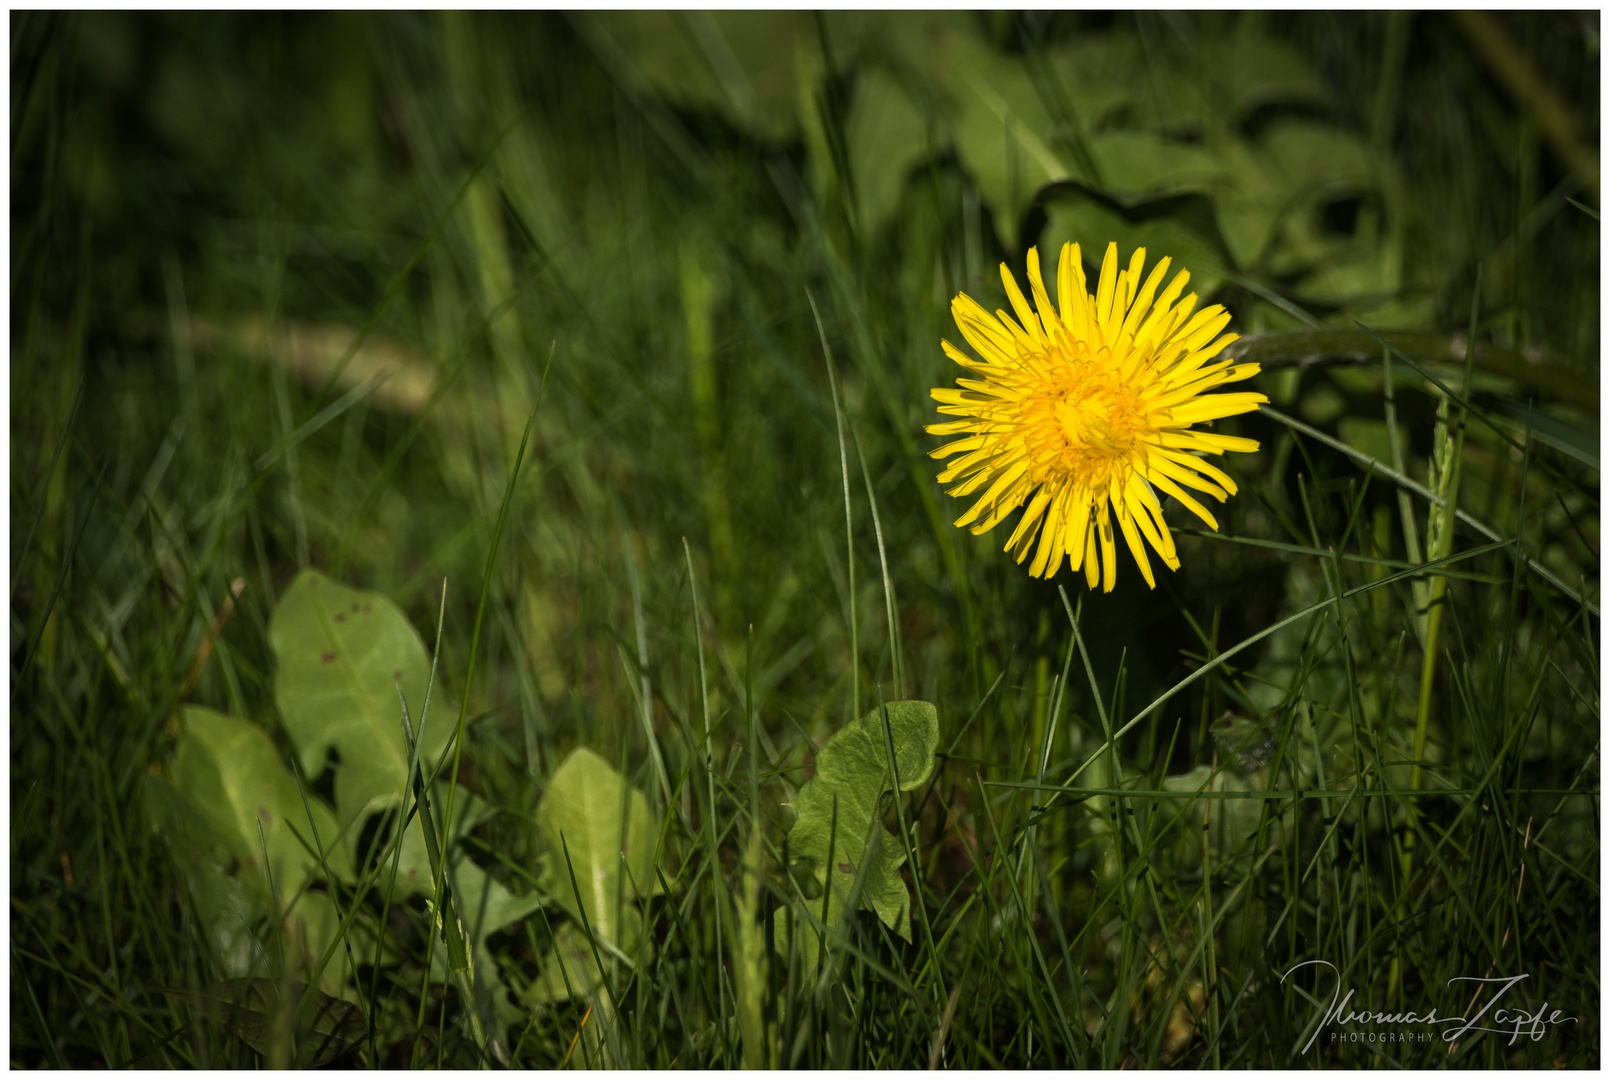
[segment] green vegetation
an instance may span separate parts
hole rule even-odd
[[[1599,22],[1597,13],[836,14],[14,14],[11,23],[11,1064],[16,1067],[1280,1067],[1599,1066]],[[1038,583],[1000,550],[1010,528],[972,537],[935,481],[932,387],[952,384],[950,299],[1006,307],[998,269],[1070,241],[1174,257],[1204,301],[1226,304],[1270,407],[1219,426],[1263,445],[1224,464],[1240,486],[1210,534],[1170,503],[1182,566],[1150,590],[1127,561],[1110,596],[1067,574]],[[1402,1023],[1319,1023],[1337,985],[1357,1010],[1474,1015],[1495,996],[1467,979],[1525,977],[1496,1007],[1560,1010],[1534,1039]]]

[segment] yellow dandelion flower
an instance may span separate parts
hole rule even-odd
[[[931,452],[934,458],[954,458],[937,478],[954,497],[983,493],[954,524],[980,534],[991,529],[1019,507],[1028,504],[1005,546],[1021,564],[1034,549],[1030,575],[1050,578],[1067,555],[1073,572],[1083,567],[1088,584],[1112,591],[1117,574],[1114,520],[1148,585],[1156,587],[1143,538],[1171,570],[1180,564],[1158,493],[1173,496],[1216,531],[1217,521],[1186,487],[1223,501],[1238,489],[1230,476],[1198,455],[1257,451],[1257,441],[1192,429],[1194,425],[1255,410],[1268,397],[1251,391],[1204,396],[1207,390],[1258,374],[1259,364],[1213,360],[1238,335],[1221,333],[1231,318],[1218,304],[1194,313],[1196,294],[1180,297],[1190,276],[1183,270],[1158,294],[1171,259],[1162,258],[1142,284],[1145,250],[1136,250],[1126,270],[1118,271],[1117,244],[1108,245],[1095,295],[1089,294],[1077,243],[1063,247],[1057,273],[1059,306],[1053,306],[1042,279],[1037,249],[1028,251],[1027,270],[1034,303],[1032,308],[1004,263],[1000,271],[1016,320],[1003,310],[992,316],[966,294],[957,295],[951,311],[978,360],[942,340],[945,353],[975,378],[957,378],[959,389],[934,388],[939,413],[964,418],[927,426],[929,434],[960,437]]]

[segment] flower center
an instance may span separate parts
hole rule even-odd
[[[1099,500],[1114,479],[1123,480],[1129,471],[1145,434],[1149,431],[1141,395],[1133,385],[1126,385],[1104,355],[1092,356],[1081,354],[1054,353],[1047,358],[1047,372],[1041,391],[1025,402],[1025,412],[1035,415],[1036,457],[1048,475],[1094,489]]]

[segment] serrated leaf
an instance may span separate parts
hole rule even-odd
[[[521,1017],[511,1000],[487,942],[489,937],[539,908],[542,898],[535,894],[517,896],[463,855],[462,839],[493,812],[491,806],[461,786],[456,796],[449,868],[451,889],[473,962],[473,988],[478,1004],[498,1022],[490,1037],[501,1040],[504,1027]],[[405,894],[433,896],[433,873],[420,820],[417,815],[406,831],[398,861],[397,886]],[[432,978],[445,983],[452,980],[445,951],[439,948],[432,953]],[[447,783],[441,782],[430,799],[437,808],[446,806]],[[388,863],[383,874],[391,873]]]
[[[885,794],[896,789],[909,792],[931,776],[938,743],[938,716],[934,705],[920,701],[892,701],[838,730],[818,752],[813,773],[791,805],[798,817],[788,837],[791,853],[810,862],[817,882],[828,892],[826,924],[832,929],[842,923],[858,874],[862,883],[861,908],[875,911],[883,922],[910,941],[910,895],[898,872],[906,857],[902,844],[882,826]],[[892,764],[887,750],[891,741],[895,752]]]
[[[349,848],[355,848],[366,816],[400,802],[410,759],[401,727],[397,683],[400,679],[418,730],[430,665],[426,645],[402,611],[383,595],[348,588],[311,569],[300,574],[286,591],[269,625],[270,644],[276,656],[276,696],[284,722],[308,773],[321,772],[331,749],[339,759],[335,766],[336,815]],[[489,936],[536,909],[538,896],[516,897],[460,853],[458,842],[490,809],[462,787],[455,796],[450,857],[452,891],[473,964],[472,986],[479,1005],[503,1026],[518,1018],[486,943]],[[405,894],[433,896],[433,876],[420,815],[415,814],[404,836],[396,885]],[[427,768],[440,756],[453,731],[450,711],[433,706],[425,721],[420,767]],[[450,981],[442,950],[433,953],[432,978]],[[439,783],[430,798],[439,814],[446,809],[448,785]],[[438,674],[435,702],[447,700]],[[501,1040],[501,1028],[493,1028],[492,1037]]]
[[[317,847],[297,785],[267,733],[253,723],[198,706],[183,711],[182,732],[171,768],[163,775],[148,775],[144,784],[147,806],[185,876],[200,917],[222,967],[233,975],[263,974],[264,954],[255,927],[274,913],[276,896],[292,934],[285,942],[289,949],[299,939],[304,953],[320,954],[338,923],[327,895],[302,891],[318,870]],[[351,875],[345,850],[335,843],[335,816],[311,794],[307,800],[333,873]],[[338,955],[324,974],[325,986],[338,990],[346,976],[345,957]],[[272,896],[262,857],[265,845],[273,884]]]
[[[1133,131],[1114,131],[1094,137],[1090,143],[1091,151],[1099,165],[1106,189],[1127,198],[1154,197],[1178,193],[1211,191],[1225,176],[1226,166],[1211,153],[1197,146],[1168,141],[1150,133]]]
[[[463,860],[454,868],[455,898],[460,907],[474,962],[473,993],[483,1014],[490,1013],[489,1037],[501,1044],[508,1026],[522,1019],[523,1014],[510,997],[488,940],[491,935],[524,918],[541,905],[541,897],[534,894],[517,896],[468,860]],[[450,977],[443,952],[439,950],[433,955],[432,978],[445,983]]]
[[[599,975],[592,948],[583,930],[577,924],[565,922],[556,930],[552,947],[542,962],[539,975],[523,995],[528,1002],[545,1004],[586,996],[599,983]]]
[[[330,750],[339,757],[335,782],[336,817],[349,848],[355,847],[363,815],[399,803],[407,775],[408,757],[399,720],[398,679],[415,714],[422,707],[430,662],[423,641],[402,611],[384,595],[347,588],[315,571],[306,569],[290,584],[270,620],[269,641],[276,660],[275,692],[282,719],[297,749],[306,776],[315,777],[324,770]],[[423,734],[422,764],[433,763],[447,742],[453,727],[444,710],[433,709]],[[438,681],[436,701],[446,700]]]

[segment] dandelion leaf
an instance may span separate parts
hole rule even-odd
[[[337,843],[334,814],[310,793],[305,807],[295,781],[266,732],[251,722],[193,706],[183,711],[182,730],[171,768],[145,779],[146,804],[185,877],[199,918],[225,972],[240,977],[264,973],[267,925],[278,904],[288,933],[281,939],[287,964],[307,966],[323,952],[338,922],[327,895],[305,889],[319,869],[318,850],[322,843],[332,872],[350,876],[346,853]],[[337,990],[346,980],[345,954],[338,952],[322,975],[327,989]],[[308,818],[309,808],[318,833],[316,841]]]
[[[552,947],[542,963],[539,975],[526,992],[524,999],[531,1003],[553,1003],[591,995],[603,982],[604,973],[611,963],[611,953],[601,944],[596,954],[585,930],[576,922],[564,921],[556,927]],[[626,906],[621,909],[621,928],[622,936],[635,943],[640,939],[642,919],[635,908]]]
[[[585,25],[592,35],[603,35],[643,82],[672,105],[707,111],[765,138],[789,138],[797,129],[795,40],[811,40],[815,30],[807,12],[786,10],[724,11],[622,11],[589,20]]]
[[[366,817],[402,803],[409,761],[401,724],[397,686],[400,680],[417,734],[423,727],[421,766],[429,768],[441,755],[454,728],[451,710],[433,704],[429,716],[422,715],[430,662],[424,642],[398,606],[380,594],[348,588],[313,570],[300,573],[283,595],[269,625],[269,640],[277,662],[275,690],[282,717],[307,775],[316,775],[334,758],[336,819],[348,850],[355,853]],[[518,1017],[487,946],[487,937],[536,909],[538,896],[516,896],[466,857],[457,843],[448,843],[452,891],[456,913],[470,948],[474,993],[482,1013],[495,1019],[493,1038]],[[404,835],[396,880],[399,894],[433,897],[434,881],[419,814],[414,815]],[[459,842],[491,809],[461,787],[454,799],[453,839]],[[437,816],[445,812],[449,785],[441,781],[430,795]],[[433,953],[432,979],[451,982],[443,951]],[[446,702],[439,673],[433,701]],[[390,876],[389,859],[381,872]]]
[[[408,754],[402,734],[397,686],[399,679],[418,729],[430,664],[424,643],[402,611],[385,596],[344,587],[314,570],[305,570],[287,588],[269,623],[269,641],[276,660],[275,693],[285,727],[295,744],[306,776],[319,776],[332,754],[339,759],[335,783],[336,816],[347,844],[355,847],[365,815],[400,802],[407,776]],[[450,736],[453,725],[445,715],[435,715],[425,723],[421,760],[434,763]],[[438,681],[435,700],[446,700]]]
[[[859,880],[861,909],[874,910],[882,921],[910,941],[910,895],[898,872],[906,857],[902,844],[882,826],[887,793],[912,790],[931,777],[938,743],[938,716],[934,705],[920,701],[892,701],[837,731],[817,753],[814,772],[791,805],[798,817],[789,835],[790,852],[809,862],[816,881],[826,893],[826,925],[831,929],[841,925]],[[812,914],[819,919],[822,909],[814,901]]]
[[[544,891],[574,918],[584,917],[593,930],[617,944],[622,944],[617,899],[636,901],[661,892],[653,858],[659,830],[651,815],[645,797],[595,751],[579,747],[569,755],[554,774],[536,810],[536,825],[545,853],[541,876]]]
[[[158,992],[185,1000],[199,1010],[218,1018],[234,1035],[267,1059],[276,1044],[285,1045],[292,1024],[304,1016],[307,1022],[297,1031],[295,1064],[313,1069],[327,1064],[357,1045],[367,1032],[361,1007],[313,989],[315,1000],[310,1006],[302,1000],[307,990],[304,983],[240,977],[224,979],[195,991],[175,988],[158,988]]]
[[[522,1019],[523,1014],[510,997],[488,941],[492,934],[524,918],[540,906],[541,898],[537,894],[516,895],[467,860],[461,860],[455,871],[454,896],[470,946],[473,959],[473,992],[482,1015],[490,1015],[489,1037],[501,1044],[508,1026]],[[444,950],[438,950],[433,954],[432,979],[444,983],[451,982]]]
[[[494,934],[528,915],[542,904],[538,894],[516,895],[464,855],[463,841],[467,834],[491,815],[494,809],[461,785],[455,797],[452,830],[453,842],[448,844],[450,883],[456,914],[470,950],[473,991],[483,1015],[489,1015],[498,1023],[489,1034],[495,1039],[501,1039],[504,1028],[521,1017],[508,995],[487,940]],[[396,887],[399,896],[418,895],[431,900],[434,893],[433,873],[419,815],[415,815],[408,825],[397,861]],[[432,951],[432,980],[445,983],[453,982],[445,948]],[[443,813],[447,803],[448,783],[439,781],[430,797],[437,814]],[[391,865],[388,857],[381,869],[382,888],[390,877]]]
[[[928,121],[896,79],[879,67],[870,67],[859,78],[847,123],[848,131],[845,144],[851,157],[863,227],[868,234],[876,234],[898,209],[906,181],[913,169],[931,152]]]
[[[1222,859],[1252,857],[1251,844],[1265,812],[1266,800],[1253,798],[1204,798],[1207,792],[1232,793],[1264,789],[1261,776],[1243,777],[1234,769],[1216,771],[1208,765],[1199,765],[1189,772],[1165,777],[1161,785],[1164,791],[1199,793],[1199,797],[1187,803],[1179,799],[1161,801],[1155,812],[1163,814],[1165,823],[1177,824],[1182,865],[1200,861],[1200,839],[1204,829],[1215,853]],[[1276,820],[1279,814],[1271,814],[1271,820]],[[1271,811],[1279,804],[1269,804]]]
[[[539,975],[527,991],[525,997],[530,1002],[543,1004],[560,1002],[589,994],[599,983],[599,970],[585,931],[577,924],[564,922],[556,930],[552,947],[542,963]]]
[[[644,796],[598,754],[588,748],[576,748],[554,774],[537,808],[535,825],[544,851],[540,877],[543,892],[571,917],[556,933],[554,946],[528,996],[535,1001],[552,1001],[590,992],[598,983],[599,967],[585,932],[588,927],[600,942],[599,956],[608,965],[613,949],[631,956],[640,945],[642,918],[635,905],[662,891],[654,857],[660,832]]]

